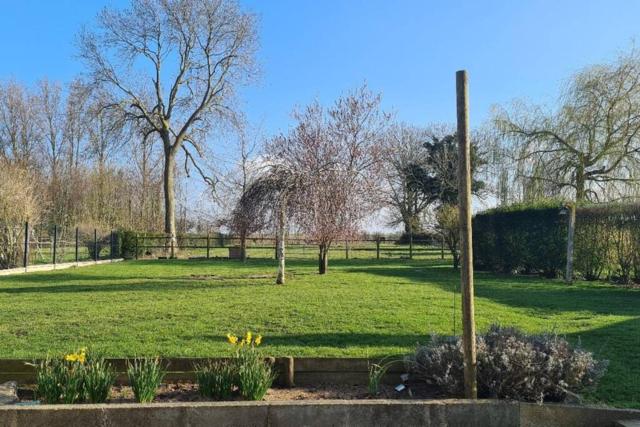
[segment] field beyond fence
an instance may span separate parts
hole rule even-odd
[[[331,246],[330,255],[331,259],[406,259],[425,258],[437,251],[443,259],[445,255],[443,247],[434,247],[431,241],[421,240],[405,243],[394,239],[378,238],[376,239],[361,239],[337,242]],[[239,258],[241,242],[240,237],[216,233],[205,235],[181,235],[177,237],[178,258]],[[135,248],[133,252],[140,258],[146,258],[167,257],[170,239],[164,235],[152,234],[136,234],[135,239]],[[246,252],[248,258],[277,258],[276,251],[277,240],[273,237],[251,237],[246,239]],[[318,246],[306,239],[298,237],[286,239],[286,257],[290,259],[306,259],[318,257]]]

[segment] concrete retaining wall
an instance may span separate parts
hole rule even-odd
[[[610,427],[618,420],[640,419],[640,411],[560,405],[537,405],[500,401],[437,400],[429,401],[362,400],[358,401],[241,402],[184,403],[162,404],[48,405],[28,407],[9,406],[0,408],[0,427],[21,427],[128,426],[152,427],[175,426],[203,427],[208,426],[258,426],[281,427],[324,426],[400,426],[493,427],[547,427],[551,426],[576,427]]]
[[[125,405],[78,405],[74,407],[69,405],[0,409],[0,427],[114,426],[147,426],[151,427],[178,426],[200,427],[209,426],[259,426],[282,427],[323,426],[483,426],[492,427],[519,425],[517,404],[489,401],[481,403],[435,401],[371,401],[273,402],[200,403],[177,404]]]

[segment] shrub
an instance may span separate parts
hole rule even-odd
[[[235,364],[223,361],[209,362],[209,363],[202,365],[195,366],[196,374],[196,378],[198,385],[198,390],[202,396],[218,400],[228,400],[232,395],[237,376]]]
[[[117,244],[116,248],[118,257],[122,257],[126,259],[130,259],[136,257],[137,238],[135,232],[130,230],[119,230],[116,235],[117,235]],[[138,248],[138,255],[142,255],[142,249]]]
[[[23,252],[25,221],[29,221],[33,224],[38,222],[42,209],[41,204],[37,196],[37,186],[32,173],[25,168],[0,159],[0,268],[12,268],[20,265]]]
[[[537,402],[550,401],[562,401],[569,395],[574,395],[595,386],[606,370],[607,361],[596,361],[591,353],[578,349],[573,349],[566,340],[555,335],[529,336],[515,329],[492,326],[487,333],[477,336],[478,396],[485,398],[498,398]],[[441,339],[433,338],[431,343],[424,346],[419,346],[415,354],[408,362],[413,376],[421,380],[438,387],[446,393],[457,396],[463,394],[463,353],[460,339]]]
[[[110,391],[116,379],[116,373],[109,363],[105,362],[104,358],[91,356],[87,360],[84,370],[84,390],[85,400],[91,403],[104,403],[109,397]]]
[[[156,395],[156,391],[163,379],[165,374],[161,366],[160,358],[136,358],[132,362],[128,362],[127,374],[136,399],[139,403],[148,403],[153,401]]]

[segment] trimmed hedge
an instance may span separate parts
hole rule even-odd
[[[565,268],[568,215],[563,214],[563,203],[559,201],[548,201],[532,205],[520,204],[493,209],[477,214],[474,218],[474,255],[476,267],[480,269],[511,273],[540,273],[550,277],[556,276]],[[574,249],[574,268],[577,275],[587,280],[608,279],[619,283],[640,282],[640,204],[609,204],[577,207]]]
[[[476,215],[473,221],[474,255],[475,264],[480,269],[512,273],[540,273],[553,278],[563,269],[566,262],[566,243],[567,215],[561,215],[562,205],[558,202],[534,205],[514,205],[490,210]]]

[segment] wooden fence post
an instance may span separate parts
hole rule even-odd
[[[97,229],[94,228],[94,261],[97,262],[99,258],[98,248],[97,237]]]
[[[79,229],[77,226],[75,229],[75,261],[77,265],[79,261]]]
[[[135,259],[138,260],[139,244],[139,240],[138,236],[139,236],[137,232],[135,235]]]
[[[54,225],[53,232],[54,232],[53,241],[52,260],[55,269],[57,254],[57,225]]]
[[[380,237],[377,237],[376,240],[376,259],[379,260],[380,258]]]
[[[465,397],[471,399],[477,399],[477,373],[474,307],[473,258],[472,246],[471,181],[470,148],[468,102],[468,80],[466,71],[462,70],[456,72],[457,124],[458,150],[458,179],[461,258],[461,276],[463,323],[464,372],[465,388]]]
[[[114,232],[115,231],[111,230],[110,237],[110,260],[112,263],[114,256],[113,258],[114,246]]]
[[[27,220],[25,223],[25,230],[24,247],[23,260],[23,264],[25,271],[26,272],[28,268],[29,248],[29,223]]]
[[[208,230],[206,238],[206,259],[209,259],[210,257],[210,233]]]
[[[409,231],[409,259],[413,260],[413,226],[410,222]]]

